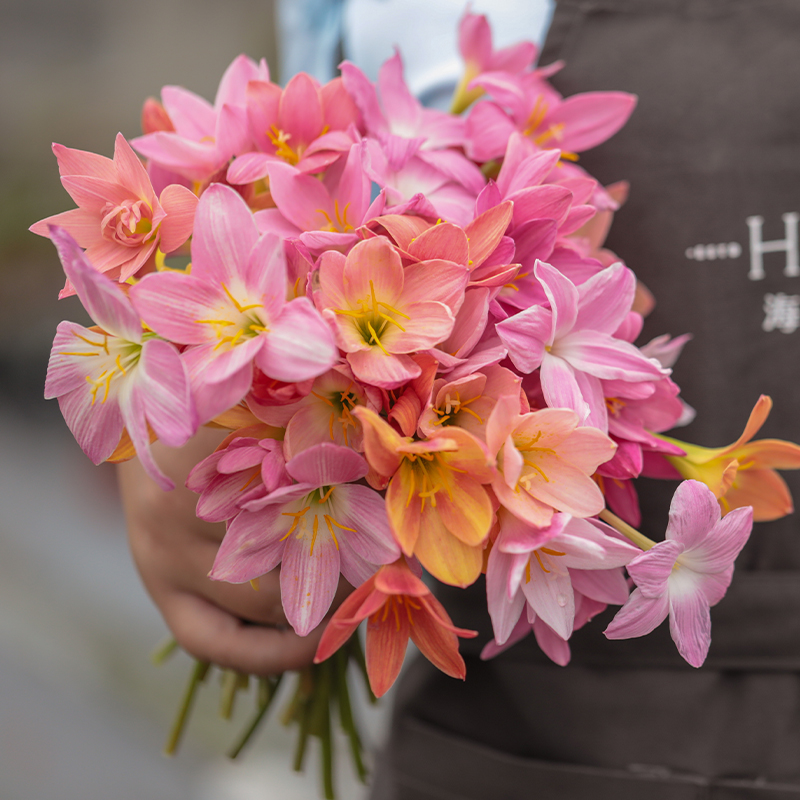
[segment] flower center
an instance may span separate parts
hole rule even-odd
[[[326,528],[338,551],[339,547],[335,529],[346,530],[356,534],[356,530],[340,523],[335,519],[331,500],[335,487],[322,486],[297,503],[302,507],[297,511],[286,511],[281,514],[294,519],[286,534],[282,537],[281,541],[287,539],[294,533],[299,540],[310,536],[311,540],[309,553],[312,557],[318,534]]]
[[[368,345],[379,347],[386,355],[390,354],[380,340],[390,325],[394,325],[405,333],[403,325],[395,319],[393,315],[406,319],[410,319],[410,317],[392,306],[377,299],[373,281],[369,280],[370,296],[357,300],[358,310],[335,309],[336,314],[351,317],[359,333]]]
[[[232,348],[241,343],[258,335],[269,332],[269,328],[263,317],[263,306],[260,302],[245,305],[239,302],[225,285],[221,284],[222,288],[230,301],[232,308],[227,308],[228,314],[217,318],[193,320],[198,324],[209,325],[213,327],[218,340],[215,350],[227,344]],[[257,313],[254,309],[262,309],[262,314]]]
[[[334,200],[334,210],[335,222],[331,217],[324,209],[315,209],[327,220],[327,226],[320,228],[320,230],[332,232],[339,232],[343,233],[355,230],[353,225],[348,222],[347,217],[347,213],[350,203],[347,203],[341,211],[338,200]]]
[[[434,421],[434,425],[449,425],[456,424],[456,416],[461,412],[468,414],[475,418],[479,424],[483,424],[483,419],[474,411],[467,406],[472,403],[480,399],[482,395],[478,395],[467,400],[461,400],[459,391],[454,389],[451,396],[451,392],[446,393],[442,407],[434,407],[434,411],[439,417]]]
[[[438,452],[426,453],[404,453],[404,459],[401,465],[401,484],[408,486],[408,491],[406,507],[410,505],[415,495],[420,499],[420,512],[424,511],[426,500],[435,509],[437,505],[437,493],[444,491],[453,501],[452,482],[452,472],[465,472],[465,470],[458,469],[447,463],[443,454]]]
[[[370,621],[375,624],[385,623],[388,618],[391,611],[394,615],[397,632],[401,627],[401,613],[404,612],[407,616],[410,625],[414,625],[412,613],[412,609],[419,611],[422,607],[414,601],[411,597],[404,595],[389,595],[383,607],[382,613],[380,608],[370,617]]]
[[[146,201],[127,199],[120,204],[107,203],[104,208],[101,224],[102,234],[106,239],[125,246],[135,247],[152,238],[153,231],[152,218],[152,210]]]
[[[329,433],[331,440],[335,442],[334,431],[334,426],[338,423],[341,427],[345,445],[348,446],[348,428],[357,428],[358,422],[350,411],[360,402],[356,394],[350,389],[352,381],[345,390],[331,392],[326,395],[319,394],[312,390],[311,394],[326,404],[331,408],[329,420]]]

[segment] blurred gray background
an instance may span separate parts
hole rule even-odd
[[[52,244],[27,232],[29,224],[75,206],[60,184],[51,142],[112,156],[115,133],[138,136],[141,103],[167,83],[181,84],[211,100],[225,67],[242,51],[255,58],[266,56],[277,78],[277,59],[272,0],[145,0],[135,3],[113,0],[0,0],[0,365],[0,800],[290,800],[316,797],[316,773],[298,778],[288,768],[292,738],[273,720],[240,764],[231,765],[221,757],[245,722],[249,709],[243,701],[232,723],[216,717],[217,687],[206,687],[177,759],[163,759],[161,748],[191,664],[183,655],[156,669],[148,655],[168,632],[140,585],[129,557],[112,466],[93,467],[70,437],[55,402],[41,399],[48,355],[58,321],[85,319],[76,299],[56,300],[64,278]],[[346,765],[340,771],[340,797],[349,800],[361,796]],[[380,713],[367,720],[371,738],[378,738],[384,722]]]

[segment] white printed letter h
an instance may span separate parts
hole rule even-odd
[[[776,240],[764,242],[762,236],[763,216],[751,216],[746,219],[750,234],[750,254],[751,264],[748,276],[751,280],[762,280],[765,276],[763,261],[763,253],[786,251],[786,265],[783,273],[788,277],[800,277],[800,250],[798,246],[798,223],[800,215],[792,212],[781,215],[785,225],[786,238],[782,240]]]

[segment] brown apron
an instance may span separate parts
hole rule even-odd
[[[633,185],[629,202],[618,214],[608,242],[652,290],[658,302],[640,341],[665,333],[694,333],[674,371],[684,399],[697,409],[697,420],[682,433],[698,444],[719,446],[736,440],[759,393],[772,395],[776,407],[759,436],[800,440],[800,264],[798,260],[798,215],[800,211],[800,1],[786,0],[560,0],[541,61],[565,60],[568,66],[552,81],[565,95],[592,90],[629,90],[641,101],[628,126],[608,142],[581,157],[581,163],[605,184],[626,178]],[[698,671],[682,663],[664,625],[647,638],[617,642],[604,640],[602,618],[572,636],[572,663],[564,669],[547,661],[530,637],[490,663],[476,658],[490,634],[482,583],[467,592],[445,589],[440,596],[458,625],[481,628],[480,639],[462,643],[469,675],[464,683],[445,677],[420,658],[405,674],[398,691],[392,734],[374,783],[373,800],[512,798],[620,800],[711,800],[800,798],[800,532],[796,516],[756,526],[727,597],[712,611],[713,639],[707,664]],[[639,485],[645,530],[662,539],[673,483],[642,480]],[[800,498],[800,474],[785,474],[794,496]]]

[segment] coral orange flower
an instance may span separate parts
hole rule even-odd
[[[425,657],[446,674],[463,680],[466,673],[464,661],[458,651],[458,636],[473,638],[478,632],[456,628],[444,608],[402,559],[383,567],[350,595],[333,615],[320,641],[315,658],[316,663],[326,660],[347,641],[362,620],[368,619],[366,639],[366,665],[371,688],[376,696],[382,696],[393,684],[399,673],[410,637]]]
[[[800,469],[800,446],[787,441],[772,439],[751,441],[766,420],[772,407],[772,398],[762,394],[754,407],[743,432],[737,441],[727,447],[707,448],[683,442],[664,436],[659,437],[682,448],[686,452],[686,456],[665,456],[683,478],[698,480],[707,485],[718,499],[724,514],[735,508],[753,506],[754,521],[770,521],[787,515],[793,511],[793,502],[788,488],[776,469]]]
[[[392,531],[406,556],[415,555],[429,572],[444,583],[465,587],[477,580],[483,565],[483,548],[494,519],[492,503],[484,485],[494,479],[495,469],[485,445],[467,431],[456,427],[439,430],[427,440],[417,441],[402,436],[374,412],[364,407],[357,407],[352,412],[361,421],[364,431],[365,454],[371,467],[379,474],[391,478],[386,495],[386,504]]]

